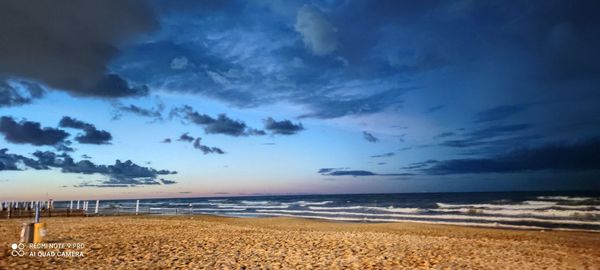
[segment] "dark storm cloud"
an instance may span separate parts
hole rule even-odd
[[[163,185],[167,185],[176,184],[177,182],[172,180],[168,180],[161,178],[160,181],[161,181]]]
[[[526,130],[531,128],[533,126],[530,124],[509,124],[507,125],[501,125],[491,126],[475,130],[466,134],[470,138],[476,139],[489,138],[509,134]]]
[[[66,116],[65,116],[60,120],[59,125],[60,127],[78,129],[84,131],[84,134],[80,134],[75,137],[75,140],[83,144],[109,144],[112,139],[112,135],[108,132],[103,130],[99,130],[92,124],[88,123]]]
[[[121,118],[123,113],[128,113],[133,114],[139,116],[151,118],[155,121],[160,121],[163,119],[162,112],[164,109],[164,104],[160,103],[154,108],[143,108],[137,105],[131,104],[127,106],[123,104],[119,103],[112,104],[116,109],[115,116],[114,114],[113,119],[117,119]]]
[[[85,134],[79,135],[75,137],[75,140],[83,144],[109,144],[112,139],[112,135],[108,132],[103,130],[99,130],[93,129],[95,130],[87,130],[86,129]]]
[[[0,131],[8,142],[19,144],[30,144],[38,146],[46,145],[53,146],[61,144],[70,135],[63,130],[49,127],[42,128],[40,123],[23,120],[17,123],[12,117],[6,116],[2,116],[0,119]]]
[[[402,94],[407,91],[404,89],[398,89],[394,88],[383,92],[365,97],[358,97],[354,96],[346,97],[342,97],[338,96],[334,97],[321,96],[315,97],[301,98],[301,102],[307,104],[311,111],[310,113],[300,115],[299,118],[320,118],[325,119],[336,118],[348,115],[360,115],[376,113],[390,107],[401,108],[403,101]]]
[[[38,84],[21,81],[17,83],[14,82],[10,83],[6,81],[0,81],[0,107],[4,107],[17,106],[31,103],[34,100],[43,97],[45,91]]]
[[[421,169],[426,167],[430,167],[433,164],[437,163],[439,161],[435,160],[426,160],[428,161],[418,162],[412,163],[407,166],[403,167],[402,169],[412,170],[417,169]]]
[[[385,64],[376,63],[378,72],[372,72],[348,62],[344,57],[358,55],[350,50],[345,50],[339,55],[329,34],[324,34],[323,30],[331,28],[327,21],[330,12],[320,11],[320,5],[303,7],[297,4],[288,5],[292,9],[289,17],[280,17],[271,13],[265,14],[265,3],[251,3],[239,6],[233,5],[223,10],[224,14],[203,12],[204,16],[195,16],[193,21],[203,26],[178,37],[182,42],[175,44],[168,38],[153,43],[142,44],[120,59],[118,63],[138,62],[140,66],[123,68],[122,73],[139,82],[164,87],[169,90],[198,94],[221,100],[240,107],[254,107],[282,100],[302,105],[308,109],[301,117],[334,118],[350,114],[366,114],[380,112],[390,107],[398,108],[402,100],[402,90],[397,89],[400,78]],[[171,14],[174,23],[164,37],[169,37],[175,31],[185,31],[192,19],[186,16],[200,11],[199,10],[179,10],[177,14]],[[179,59],[183,56],[194,65],[182,70],[174,70],[168,67],[173,59]],[[151,63],[140,61],[150,53],[159,61]],[[213,33],[227,33],[216,40],[204,39]],[[349,87],[370,89],[368,91],[347,91]],[[275,42],[264,42],[265,37],[277,38]],[[347,85],[347,81],[357,78],[356,84]],[[289,23],[294,27],[273,27],[273,25],[285,25]],[[252,14],[262,14],[259,21]],[[346,44],[350,46],[355,41],[347,40]],[[264,49],[255,50],[257,44]],[[144,75],[149,72],[157,76]],[[191,36],[202,37],[194,40]],[[382,79],[379,74],[390,79]]]
[[[65,116],[59,121],[59,126],[67,128],[79,129],[82,130],[91,129],[95,129],[95,127],[91,124],[66,116]]]
[[[504,105],[482,111],[478,113],[475,118],[475,122],[478,123],[488,122],[500,120],[505,119],[527,109],[527,106],[523,105]]]
[[[530,148],[521,148],[513,150],[507,153],[483,158],[459,159],[446,160],[427,164],[432,166],[420,170],[428,174],[436,174],[440,175],[447,174],[490,173],[505,173],[520,172],[543,171],[577,171],[600,170],[600,139],[594,139],[594,140],[580,141],[573,143],[560,143],[548,144]],[[422,167],[418,166],[410,169],[417,169]]]
[[[173,109],[171,112],[171,117],[180,117],[192,123],[202,126],[206,134],[222,134],[236,137],[240,136],[257,135],[264,135],[264,131],[263,131],[248,127],[244,122],[232,119],[223,114],[218,114],[217,119],[205,114],[201,114],[194,110],[189,106],[184,106],[182,107]]]
[[[194,141],[194,137],[190,136],[189,135],[187,132],[179,136],[178,141],[189,142],[190,142]],[[169,141],[170,143],[170,140]]]
[[[33,159],[23,156],[16,154],[9,154],[8,149],[4,148],[0,150],[0,171],[17,170],[22,170],[21,166],[22,167],[28,167],[36,169],[46,169],[46,167],[42,165],[37,161]]]
[[[375,143],[379,141],[379,139],[375,137],[375,136],[370,133],[366,131],[363,131],[363,138],[368,141],[372,143]]]
[[[346,171],[332,171],[324,174],[322,175],[339,176],[373,176],[378,174],[369,171],[359,170],[348,170]]]
[[[395,155],[395,153],[393,152],[389,152],[387,153],[376,155],[369,156],[372,158],[380,158],[391,157]]]
[[[318,173],[321,174],[325,174],[331,172],[335,170],[335,168],[323,168],[319,169]]]
[[[389,174],[380,174],[369,171],[363,170],[339,170],[328,168],[323,168],[325,169],[321,169],[317,172],[322,175],[331,176],[352,176],[356,177],[361,176],[409,176],[414,175],[413,173],[409,173]]]
[[[74,152],[75,150],[76,149],[69,146],[73,143],[71,141],[67,140],[65,141],[54,146],[54,147],[57,151],[64,152]]]
[[[441,133],[433,137],[435,139],[444,138],[449,137],[455,135],[455,133],[453,132],[444,132],[442,133]]]
[[[480,148],[484,147],[491,148],[487,151],[496,150],[504,150],[508,147],[513,147],[526,144],[542,137],[536,134],[527,134],[528,131],[531,131],[532,125],[530,124],[509,124],[505,125],[491,125],[487,126],[460,134],[454,134],[452,139],[443,141],[439,145],[447,147],[466,149],[469,148]]]
[[[191,136],[186,132],[179,137],[178,141],[188,142],[193,142],[193,147],[203,152],[203,154],[225,154],[225,152],[221,149],[217,147],[210,147],[202,144],[201,141],[202,139],[199,137],[195,138]]]
[[[7,155],[5,150],[0,152],[0,162],[4,163],[4,159],[10,159],[20,161],[27,167],[38,170],[43,170],[53,168],[59,168],[64,173],[93,174],[99,174],[108,178],[104,180],[100,180],[95,183],[85,183],[78,186],[115,187],[123,187],[145,185],[157,185],[161,183],[156,179],[161,175],[167,175],[178,174],[174,171],[164,170],[156,170],[152,168],[140,166],[129,160],[122,162],[117,159],[113,165],[100,165],[88,160],[75,161],[72,157],[67,154],[58,154],[48,151],[37,151],[32,154],[38,159],[36,160],[17,155]],[[7,164],[12,164],[8,161]]]
[[[301,123],[295,124],[288,120],[277,121],[270,117],[264,120],[265,129],[275,135],[293,135],[305,129]]]
[[[119,53],[118,46],[137,35],[154,29],[157,24],[153,15],[143,1],[129,0],[85,1],[37,1],[26,0],[22,1],[0,1],[0,36],[3,41],[0,45],[0,77],[28,78],[59,90],[64,90],[79,96],[114,97],[145,95],[149,90],[145,87],[133,87],[120,76],[109,72],[107,66],[110,60]]]
[[[599,97],[596,89],[600,60],[594,50],[600,45],[593,26],[598,25],[598,5],[592,1],[547,1],[543,3],[492,1],[435,2],[429,1],[350,1],[341,4],[335,1],[313,1],[306,6],[302,2],[288,1],[284,6],[272,0],[240,4],[233,1],[204,8],[205,4],[160,5],[170,23],[156,40],[132,48],[114,65],[123,67],[119,72],[137,81],[166,89],[210,97],[243,108],[286,102],[298,105],[306,111],[300,113],[301,117],[330,118],[384,112],[396,113],[408,96],[403,94],[406,89],[414,89],[423,100],[442,98],[449,92],[456,93],[457,99],[474,96],[471,89],[477,89],[481,102],[490,102],[486,106],[498,106],[497,102],[534,102],[538,99],[559,99],[573,95],[579,100],[583,97]],[[170,65],[174,59],[188,59],[186,69],[173,70]],[[428,104],[420,109],[425,111],[432,104],[431,112],[454,105],[436,103]],[[157,61],[147,62],[148,54]]]
[[[209,147],[201,144],[201,138],[196,138],[193,144],[194,148],[198,149],[204,153],[202,154],[225,154],[225,152],[221,149],[217,147]]]

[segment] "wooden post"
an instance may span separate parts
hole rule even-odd
[[[99,206],[99,200],[96,201],[95,210],[95,214],[97,215],[98,214]]]
[[[69,209],[72,210],[73,206],[73,200],[70,201]]]
[[[136,209],[135,212],[137,216],[139,212],[139,200],[137,200],[136,203]]]
[[[77,200],[76,209],[80,209],[80,200]]]
[[[7,219],[10,219],[11,218],[11,214],[12,202],[9,202],[8,206]]]
[[[34,221],[36,221],[33,223],[39,223],[40,213],[40,204],[38,201],[35,206],[35,217]]]

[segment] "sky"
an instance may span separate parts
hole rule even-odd
[[[0,3],[0,199],[92,199],[295,194],[557,190],[600,190],[600,61],[599,4],[593,1],[357,1],[343,0],[303,1],[264,0],[250,1],[157,1],[111,0],[95,1],[4,1]]]

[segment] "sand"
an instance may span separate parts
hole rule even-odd
[[[146,216],[122,217],[54,218],[45,219],[48,229],[47,242],[54,244],[83,243],[85,247],[35,249],[25,248],[25,257],[11,256],[11,243],[17,241],[22,220],[0,220],[0,269],[248,269],[498,269],[600,269],[600,233],[549,231],[532,231],[495,229],[406,223],[369,224],[363,223],[344,223],[288,218],[231,218],[208,216],[186,216],[168,217]],[[38,252],[43,250],[48,257],[29,257],[30,252]],[[73,257],[74,252],[82,252],[83,257]]]

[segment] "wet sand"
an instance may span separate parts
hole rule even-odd
[[[24,257],[12,256],[11,243],[18,241],[22,220],[0,220],[0,269],[248,269],[500,269],[600,269],[600,233],[549,231],[531,231],[405,223],[368,224],[364,223],[345,223],[289,218],[230,218],[210,216],[184,216],[168,217],[146,216],[124,216],[120,217],[53,218],[45,219],[48,230],[47,241],[51,244],[66,246],[59,248],[24,247]],[[67,244],[84,244],[81,249]]]

